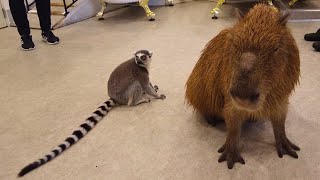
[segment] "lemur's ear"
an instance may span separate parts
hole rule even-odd
[[[149,57],[152,57],[153,53],[152,51],[149,51],[149,55],[150,53]]]

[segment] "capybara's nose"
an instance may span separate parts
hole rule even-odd
[[[230,93],[233,98],[236,98],[240,100],[246,100],[252,102],[257,102],[260,96],[260,93],[256,91],[252,92],[248,91],[239,91],[232,89],[231,88]]]

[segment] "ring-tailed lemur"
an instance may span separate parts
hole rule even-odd
[[[86,119],[86,121],[78,127],[78,129],[73,132],[72,135],[65,139],[65,141],[49,153],[42,158],[28,165],[22,169],[18,175],[20,177],[52,160],[81,139],[114,107],[120,105],[125,105],[134,106],[143,103],[151,101],[150,96],[157,99],[164,99],[167,97],[163,94],[159,95],[157,94],[158,86],[153,86],[149,79],[149,66],[151,61],[152,53],[146,50],[141,50],[134,53],[134,57],[129,60],[124,62],[117,67],[111,74],[108,83],[108,94],[110,99],[107,101],[94,112],[93,115]]]

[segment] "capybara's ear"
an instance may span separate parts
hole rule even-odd
[[[235,8],[235,13],[238,19],[240,20],[244,18],[244,14],[240,9],[236,8]]]
[[[287,11],[283,11],[279,13],[279,15],[278,20],[281,25],[286,25],[287,22],[290,16],[290,13]]]

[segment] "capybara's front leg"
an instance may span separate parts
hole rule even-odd
[[[227,128],[227,136],[225,144],[217,151],[220,153],[222,153],[218,161],[219,163],[225,161],[227,161],[228,169],[232,169],[234,165],[234,163],[239,162],[242,164],[246,164],[244,160],[240,154],[239,149],[239,143],[241,131],[242,121],[238,119],[230,118],[225,118],[225,120]]]
[[[280,117],[275,117],[277,116],[271,117],[271,120],[275,137],[276,142],[276,146],[278,154],[279,157],[282,158],[284,154],[290,155],[291,156],[295,158],[298,158],[298,156],[296,152],[300,150],[300,148],[294,144],[287,138],[285,130],[285,122],[287,111],[286,109],[285,112],[279,113],[274,113],[277,114],[281,114]]]

